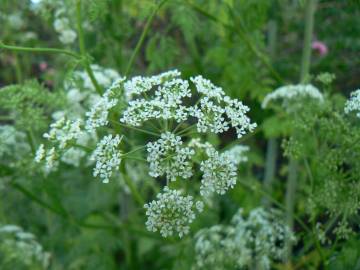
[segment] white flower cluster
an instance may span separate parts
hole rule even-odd
[[[50,125],[50,130],[49,132],[44,134],[43,137],[49,140],[57,143],[60,149],[63,149],[67,147],[69,143],[77,139],[82,135],[81,127],[81,121],[80,119],[74,120],[76,121],[68,120],[64,117],[63,117]]]
[[[55,14],[54,28],[57,33],[59,34],[59,40],[64,44],[72,44],[75,40],[77,36],[76,32],[71,28],[71,24],[69,19],[66,16],[66,14],[65,9],[61,8],[62,9],[57,10]]]
[[[80,144],[78,145],[85,147],[85,146],[81,144],[86,144],[90,139],[89,135],[84,132],[81,127],[83,122],[79,119],[73,120],[69,120],[63,117],[51,124],[49,132],[44,134],[43,137],[47,139],[52,143],[52,147],[46,150],[44,144],[41,144],[37,150],[34,158],[35,162],[40,163],[44,162],[44,167],[46,174],[56,170],[58,167],[60,158],[65,163],[75,166],[79,166],[81,160],[87,153],[82,149],[74,148],[74,145]]]
[[[147,160],[149,163],[149,172],[150,176],[155,177],[161,176],[165,174],[170,181],[174,181],[178,178],[176,177],[189,178],[192,176],[192,171],[191,164],[190,160],[192,155],[194,155],[194,150],[188,147],[183,147],[182,144],[181,138],[169,132],[167,132],[162,134],[160,139],[154,142],[149,142],[147,145],[147,151],[148,153]]]
[[[287,101],[292,100],[296,98],[303,97],[309,97],[315,100],[317,100],[321,103],[324,99],[322,93],[314,86],[310,84],[300,84],[298,85],[289,85],[278,88],[269,94],[265,97],[262,103],[262,108],[267,108],[270,102],[275,101],[273,100],[283,99],[283,106],[286,106],[287,102]]]
[[[110,100],[109,92],[118,94],[119,91],[117,91],[121,84],[125,79],[121,77],[114,69],[106,68],[96,65],[91,65],[95,77],[100,87],[107,89],[105,92],[107,96],[101,97],[95,90],[95,88],[87,72],[83,71],[75,71],[71,76],[67,77],[64,83],[64,88],[66,92],[66,96],[67,100],[66,109],[61,111],[57,111],[53,113],[53,119],[57,120],[65,116],[66,118],[74,120],[79,118],[83,118],[86,112],[91,115],[99,115],[99,118],[104,118],[102,111],[103,107],[109,107],[108,103]],[[103,113],[107,115],[107,110]],[[96,121],[96,117],[94,116],[94,121]]]
[[[124,86],[125,91],[125,95],[128,101],[129,100],[133,98],[133,96],[135,96],[140,95],[149,91],[155,86],[157,86],[166,81],[170,79],[176,78],[180,76],[181,74],[178,70],[174,69],[176,70],[172,70],[150,77],[136,76],[126,82]]]
[[[140,126],[142,123],[151,119],[162,119],[164,120],[173,119],[178,122],[184,121],[188,118],[187,108],[182,105],[182,98],[187,97],[191,97],[189,86],[187,81],[179,79],[172,79],[174,80],[164,82],[155,93],[155,97],[149,101],[147,98],[140,98],[129,101],[128,107],[124,112],[120,121],[133,126]],[[126,90],[126,82],[125,85],[125,93],[128,93],[132,88],[132,94],[140,94],[150,90],[155,85],[159,85],[162,81],[160,75],[158,75],[146,79],[146,78],[141,77],[141,81],[145,83],[140,85],[137,78],[136,83],[138,84],[131,83],[132,87]],[[133,86],[137,84],[137,87]]]
[[[148,218],[146,224],[148,230],[153,232],[160,231],[160,234],[164,237],[173,236],[171,235],[178,234],[180,238],[189,232],[189,226],[195,218],[195,209],[202,212],[203,206],[202,202],[199,201],[194,204],[192,196],[183,196],[181,191],[169,189],[166,185],[163,191],[157,195],[157,199],[145,205],[146,210],[146,214]]]
[[[156,76],[148,77],[136,77],[124,83],[126,96],[130,101],[120,120],[123,123],[134,126],[139,126],[143,123],[151,119],[158,119],[167,120],[172,119],[179,123],[186,120],[191,116],[197,120],[197,126],[198,132],[208,132],[221,133],[228,130],[230,126],[236,129],[239,138],[243,136],[247,131],[253,131],[257,124],[251,122],[246,114],[249,110],[248,106],[243,105],[241,101],[227,97],[221,88],[213,85],[210,81],[200,76],[189,79],[195,84],[197,92],[200,98],[193,106],[186,106],[184,102],[184,98],[191,98],[193,95],[188,81],[177,78],[181,73],[177,71],[171,71]]]
[[[96,161],[96,165],[94,169],[93,174],[95,177],[99,176],[102,180],[103,183],[108,183],[111,176],[114,170],[118,170],[121,160],[121,151],[117,148],[121,141],[121,137],[117,134],[114,138],[111,134],[103,138],[97,145],[95,150],[90,158],[91,160]]]
[[[237,168],[234,162],[229,155],[225,153],[220,154],[212,147],[206,148],[207,159],[201,162],[200,169],[203,173],[200,189],[200,194],[203,196],[209,196],[215,192],[222,195],[226,193],[228,189],[232,188],[235,186],[237,179]]]
[[[121,89],[124,79],[115,70],[101,67],[97,65],[92,65],[95,76],[100,86],[107,88],[103,96],[98,95],[87,73],[82,71],[76,71],[73,77],[65,82],[64,86],[67,91],[68,105],[64,111],[58,111],[53,114],[54,123],[50,125],[50,131],[43,136],[53,144],[47,151],[44,145],[40,145],[35,157],[35,161],[39,163],[44,162],[44,168],[46,173],[56,170],[60,161],[73,166],[79,166],[81,161],[85,158],[89,158],[87,152],[93,148],[94,141],[97,141],[96,128],[108,124],[108,114],[110,109],[118,103],[118,97],[122,94]],[[87,166],[93,161],[88,160]],[[84,117],[87,120],[83,121]]]
[[[0,226],[0,251],[1,257],[6,259],[10,259],[14,261],[18,261],[26,265],[27,269],[47,269],[50,263],[50,253],[44,251],[42,246],[37,242],[35,237],[33,234],[23,231],[23,229],[15,225],[8,224]]]
[[[280,260],[284,258],[285,252],[285,242],[288,240],[294,242],[295,238],[292,232],[285,224],[279,212],[274,210],[266,211],[260,207],[252,210],[247,218],[244,218],[242,208],[235,214],[232,220],[232,224],[228,226],[216,226],[199,231],[195,237],[196,241],[195,249],[196,253],[196,269],[224,269],[245,268],[270,269],[272,260]]]
[[[99,127],[104,126],[108,124],[108,118],[109,110],[114,107],[118,103],[117,99],[111,98],[112,90],[107,90],[105,93],[99,100],[91,109],[90,111],[86,113],[87,118],[85,126],[86,130],[90,132],[94,132],[98,126]]]
[[[348,114],[353,111],[357,111],[356,116],[360,118],[360,89],[357,90],[352,92],[349,100],[346,102],[344,110],[346,114]]]

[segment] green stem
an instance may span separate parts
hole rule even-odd
[[[269,138],[267,144],[266,159],[264,177],[264,189],[271,195],[275,173],[277,156],[277,150],[278,144],[276,138]],[[275,55],[276,49],[277,25],[275,20],[270,20],[268,26],[268,40],[269,40],[268,44],[270,59],[273,60]],[[265,208],[269,208],[270,204],[269,200],[266,197],[262,197],[262,202]]]
[[[316,6],[317,0],[307,0],[306,7],[305,25],[305,29],[303,45],[303,50],[301,66],[300,78],[300,82],[303,83],[308,79],[309,71],[310,71],[311,57],[311,45],[314,26],[314,17]]]
[[[125,182],[129,188],[135,200],[142,208],[145,203],[145,200],[143,199],[141,195],[138,191],[132,180],[131,180],[126,171],[126,168],[124,164],[122,164],[120,168],[123,178]]]
[[[288,227],[292,229],[293,231],[294,225],[294,215],[295,201],[295,197],[297,182],[297,177],[298,163],[296,159],[292,158],[291,158],[289,162],[289,169],[286,190],[286,196],[285,200],[286,210],[286,220]],[[286,245],[287,252],[286,257],[287,255],[287,261],[290,261],[292,253],[292,246],[291,242],[287,242]]]
[[[88,55],[86,51],[84,35],[82,24],[81,4],[81,0],[77,0],[76,5],[76,16],[77,20],[78,36],[80,53],[83,60],[82,62],[87,73],[98,94],[102,95],[103,91],[96,79],[89,63]]]
[[[135,149],[123,154],[122,157],[124,157],[128,156],[128,155],[136,152],[145,148],[146,148],[146,145],[142,146],[140,146],[136,148]]]
[[[144,28],[139,39],[133,52],[128,63],[127,68],[126,66],[125,76],[128,76],[136,56],[138,53],[144,41],[149,29],[152,22],[155,17],[155,16],[158,11],[167,0],[162,0],[155,6],[152,12],[149,17],[148,17]]]
[[[134,127],[124,124],[123,123],[111,120],[110,121],[110,122],[116,125],[119,125],[123,127],[131,129],[144,133],[155,136],[160,136],[159,134],[149,131]]]
[[[56,48],[42,48],[26,47],[18,46],[6,45],[0,41],[0,49],[8,50],[12,51],[23,52],[45,53],[58,54],[64,54],[72,57],[76,59],[80,59],[80,56],[76,53],[69,50],[60,49]]]
[[[67,217],[67,213],[64,212],[57,209],[53,207],[49,204],[43,201],[29,191],[25,188],[19,184],[15,183],[16,182],[11,182],[11,186],[15,189],[22,193],[27,197],[33,201],[40,205],[44,208],[51,211],[52,212],[63,217]]]
[[[271,194],[272,189],[272,185],[274,180],[276,165],[277,153],[277,149],[278,145],[277,144],[277,140],[274,138],[270,138],[272,139],[269,139],[267,144],[266,161],[265,166],[264,187],[267,193]],[[263,197],[262,200],[263,204],[267,209],[270,205],[270,201],[266,198],[268,197]]]

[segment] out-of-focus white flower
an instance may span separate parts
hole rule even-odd
[[[48,269],[50,262],[50,253],[44,251],[42,246],[37,242],[35,236],[28,232],[23,231],[23,229],[15,225],[9,224],[0,226],[0,250],[2,255],[6,258],[10,258],[15,261],[20,261],[29,269]]]
[[[148,218],[146,224],[148,230],[153,232],[160,231],[160,234],[164,237],[173,236],[171,235],[177,234],[181,237],[189,233],[190,225],[195,218],[194,208],[201,209],[200,204],[202,203],[196,203],[197,207],[194,206],[193,198],[190,196],[183,196],[181,191],[169,189],[168,187],[165,187],[162,193],[159,193],[156,200],[144,205],[146,212]]]
[[[353,111],[357,112],[356,115],[356,116],[360,118],[360,89],[357,90],[352,92],[349,100],[346,102],[344,110],[346,114],[348,114]]]
[[[109,179],[112,175],[114,170],[118,170],[121,160],[121,151],[117,148],[121,141],[121,137],[117,134],[114,138],[111,134],[103,138],[98,144],[90,159],[96,161],[96,165],[94,169],[93,174],[95,177],[99,176],[102,180],[103,183],[108,183]]]
[[[61,157],[61,161],[69,165],[76,166],[74,167],[79,167],[81,160],[86,154],[86,153],[84,150],[72,147],[71,147],[64,152]]]
[[[314,86],[310,84],[301,84],[297,85],[289,85],[278,88],[269,94],[265,97],[262,103],[262,108],[266,108],[270,102],[278,99],[282,99],[283,101],[283,106],[286,106],[288,100],[292,100],[296,98],[303,97],[309,97],[313,99],[317,100],[321,103],[324,99],[322,93]]]
[[[68,18],[63,17],[61,18],[57,18],[54,22],[54,27],[55,31],[59,32],[63,32],[65,30],[69,28],[70,23]]]
[[[247,162],[248,160],[247,156],[245,156],[245,153],[249,151],[249,147],[244,145],[237,145],[224,152],[223,155],[227,156],[235,165],[238,165],[243,162]]]
[[[59,37],[59,40],[64,44],[72,44],[75,40],[77,36],[76,32],[73,30],[70,29],[62,31]]]
[[[289,228],[288,228],[278,212],[274,210],[266,211],[260,207],[252,210],[246,219],[243,215],[243,210],[241,209],[234,215],[231,225],[227,226],[221,225],[217,225],[207,229],[200,230],[195,236],[196,242],[195,246],[196,258],[196,262],[195,269],[234,269],[251,269],[255,265],[261,269],[268,270],[271,266],[271,261],[276,260],[283,260],[285,253],[285,245],[286,241],[295,241],[295,237]]]
[[[71,88],[73,89],[68,90],[67,94],[67,98],[69,102],[73,103],[77,102],[81,102],[86,96],[86,94],[81,92],[80,90],[76,88]]]

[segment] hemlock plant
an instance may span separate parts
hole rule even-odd
[[[211,132],[217,134],[233,129],[239,138],[256,128],[247,115],[249,108],[237,99],[232,99],[220,88],[201,76],[193,77],[189,81],[180,78],[181,73],[177,70],[173,70],[149,77],[138,76],[128,80],[118,77],[82,118],[71,120],[62,117],[51,124],[49,132],[42,136],[50,142],[46,148],[42,143],[36,153],[35,161],[43,164],[46,172],[57,169],[58,164],[70,150],[74,155],[80,155],[77,151],[86,149],[89,154],[80,156],[96,163],[92,173],[104,183],[108,183],[113,175],[120,170],[120,164],[136,152],[147,148],[145,158],[149,167],[149,175],[155,178],[165,178],[167,182],[162,194],[157,195],[157,200],[145,205],[147,218],[147,228],[152,231],[159,231],[164,237],[173,235],[174,230],[181,237],[189,232],[189,225],[196,218],[192,208],[193,203],[191,195],[184,197],[180,192],[168,188],[171,181],[190,181],[196,165],[202,173],[200,189],[197,193],[199,200],[195,203],[198,208],[202,208],[201,196],[208,197],[215,193],[222,195],[235,186],[237,179],[237,165],[246,158],[243,154],[247,147],[239,145],[221,154],[213,145],[201,139],[201,135]],[[148,134],[153,138],[145,145],[137,146],[127,152],[122,151],[121,145],[123,134],[115,132],[117,126]],[[99,138],[94,149],[81,143],[83,136],[98,137],[105,129],[112,133]],[[194,155],[203,157],[200,161],[194,159]],[[174,205],[168,205],[173,198]],[[121,115],[117,120],[115,115]]]
[[[358,46],[356,33],[360,24],[356,4],[314,0],[292,1],[291,5],[285,1],[177,1],[33,0],[25,2],[4,0],[0,16],[0,67],[0,146],[0,269],[187,269],[236,270],[257,269],[355,269],[359,268],[360,152],[360,91],[357,78],[349,76],[357,63],[352,55]],[[330,22],[339,37],[329,36],[326,25]],[[294,64],[300,56],[302,42],[301,65]],[[322,20],[324,32],[315,23]],[[299,24],[299,13],[306,15]],[[347,52],[338,56],[339,48]],[[336,13],[336,25],[331,12]]]

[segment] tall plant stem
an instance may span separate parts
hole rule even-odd
[[[133,52],[131,56],[125,71],[125,76],[128,76],[131,69],[136,56],[138,53],[142,45],[149,30],[150,26],[158,11],[163,5],[168,0],[163,0],[159,2],[158,3],[154,8],[152,12],[149,17],[148,17],[144,28],[139,39]]]
[[[76,15],[78,32],[79,48],[82,59],[83,64],[86,71],[89,76],[91,81],[95,88],[95,89],[99,95],[102,95],[103,91],[99,84],[98,83],[91,68],[86,50],[84,36],[82,24],[81,2],[81,1],[82,0],[77,0],[76,5]]]
[[[303,45],[303,49],[301,67],[300,78],[300,82],[303,83],[308,79],[309,71],[310,71],[311,57],[311,45],[314,26],[314,18],[317,1],[318,0],[307,0],[306,5],[305,25],[305,29]]]
[[[267,143],[266,158],[264,177],[264,188],[270,195],[271,193],[275,174],[277,155],[277,150],[278,144],[276,138],[270,138]],[[268,44],[270,59],[273,60],[276,52],[276,48],[277,26],[276,21],[272,20],[268,22]],[[266,197],[262,197],[262,203],[267,209],[270,205],[270,201]]]
[[[267,143],[266,161],[265,166],[264,181],[263,186],[264,184],[264,189],[270,194],[272,190],[272,187],[274,180],[276,166],[277,152],[278,143],[276,138],[270,138]],[[263,197],[262,200],[263,205],[267,208],[269,207],[271,202],[266,198],[268,197]]]
[[[125,165],[123,162],[120,166],[120,170],[122,174],[122,176],[132,195],[135,201],[142,207],[145,203],[145,201],[135,185],[131,178],[128,176]]]
[[[300,82],[303,83],[307,80],[310,68],[311,58],[311,42],[313,33],[314,23],[314,17],[316,5],[317,0],[307,0],[306,3],[305,26],[303,48],[301,67],[300,76]],[[287,182],[286,193],[286,217],[287,223],[290,228],[293,228],[294,222],[294,215],[296,196],[296,192],[298,173],[298,161],[293,158],[290,158],[289,165],[289,170]],[[290,242],[286,242],[287,254],[287,261],[289,264],[291,260],[292,250],[292,246]]]

